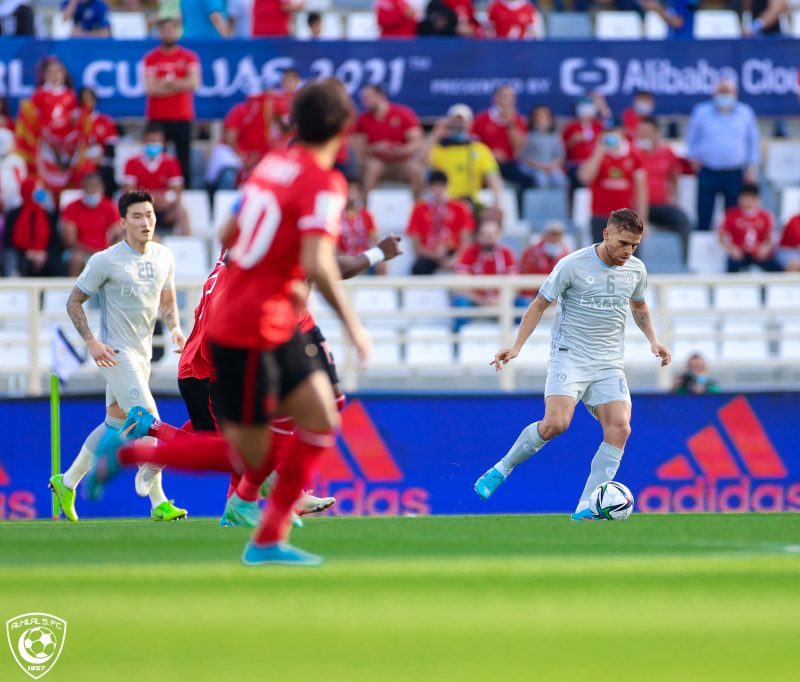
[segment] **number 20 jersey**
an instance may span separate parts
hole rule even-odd
[[[322,169],[305,147],[297,146],[265,155],[244,186],[242,203],[237,219],[237,233],[229,254],[229,272],[225,290],[211,302],[208,324],[208,339],[223,346],[237,348],[273,349],[290,339],[297,327],[297,315],[290,296],[292,282],[305,279],[306,274],[300,264],[301,242],[307,236],[321,235],[336,240],[339,234],[341,213],[346,201],[346,181],[339,171]]]

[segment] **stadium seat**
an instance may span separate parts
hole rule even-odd
[[[650,344],[647,340],[637,328],[638,336],[625,339],[625,354],[624,356],[626,365],[649,366],[656,368],[658,364],[651,350]]]
[[[769,345],[766,337],[764,320],[749,320],[741,318],[732,318],[723,321],[721,333],[721,360],[726,361],[741,361],[756,362],[765,360],[769,358]]]
[[[148,37],[147,22],[143,12],[117,12],[113,11],[109,13],[109,19],[111,31],[111,35],[114,39],[135,40],[140,40]]]
[[[734,10],[700,10],[695,13],[693,35],[695,39],[720,39],[739,38],[741,35],[741,27],[738,15]]]
[[[4,371],[26,371],[29,366],[29,350],[27,346],[17,343],[0,339],[0,367]]]
[[[27,314],[30,310],[31,300],[31,291],[24,289],[0,289],[0,314]]]
[[[713,286],[713,298],[714,306],[717,310],[726,311],[757,310],[762,307],[762,299],[761,288],[757,285],[729,285],[726,284]]]
[[[218,234],[223,222],[230,216],[233,205],[242,193],[238,190],[218,190],[214,193],[213,200],[213,215],[212,222],[214,233]]]
[[[784,360],[800,360],[800,318],[781,319],[779,332],[780,340],[778,346],[778,357]]]
[[[547,34],[549,38],[560,39],[580,39],[593,38],[591,20],[588,14],[577,12],[550,12],[547,24]]]
[[[453,363],[453,345],[450,339],[450,332],[448,328],[439,326],[415,326],[407,330],[406,362],[410,365],[435,366],[445,368]]]
[[[352,12],[346,15],[346,35],[348,40],[375,40],[380,36],[375,11],[369,12]]]
[[[176,281],[204,280],[208,274],[208,268],[209,260],[208,247],[204,239],[194,236],[168,236],[163,237],[162,244],[172,250],[176,263]]]
[[[118,141],[114,147],[114,164],[115,178],[118,184],[124,184],[124,169],[126,164],[129,159],[136,156],[141,153],[142,149],[141,143],[128,141]]]
[[[367,204],[369,210],[374,216],[379,234],[385,235],[391,232],[404,233],[407,227],[414,203],[414,199],[410,190],[403,188],[380,188],[372,191],[368,196]]]
[[[503,220],[502,227],[504,234],[512,236],[525,236],[527,233],[527,226],[520,223],[519,216],[519,209],[516,191],[508,187],[504,187],[501,192],[500,197],[500,207],[503,213]],[[491,205],[492,201],[492,196],[490,190],[482,190],[479,194],[480,201],[485,205]]]
[[[638,40],[642,38],[642,21],[638,12],[628,11],[601,11],[596,13],[595,22],[595,37],[604,40]]]
[[[399,308],[398,291],[392,288],[371,288],[355,289],[352,297],[353,305],[356,311],[366,324],[373,328],[395,329],[406,325],[405,321],[399,318],[394,314]]]
[[[772,142],[767,146],[764,173],[766,178],[779,187],[800,184],[800,143],[794,142]]]
[[[383,366],[402,370],[401,347],[397,341],[396,336],[396,330],[368,328],[368,332],[371,338],[373,345],[373,351],[370,360],[370,365]]]
[[[719,241],[717,233],[713,231],[705,231],[701,232],[693,231],[689,237],[688,267],[691,272],[702,274],[716,274],[726,272],[727,256]]]
[[[680,236],[671,232],[650,230],[643,244],[641,256],[649,273],[674,273],[685,272],[686,268],[683,262],[682,248]]]
[[[50,38],[56,40],[65,39],[71,37],[73,26],[73,21],[65,19],[62,12],[58,11],[52,15],[50,27]]]
[[[765,293],[766,308],[772,310],[800,311],[800,287],[794,284],[771,284],[766,286]]]
[[[341,15],[333,12],[324,12],[322,15],[322,27],[321,38],[328,40],[338,40],[344,38],[344,29]],[[295,24],[294,38],[301,40],[308,40],[312,38],[307,23],[307,12],[297,13]]]
[[[794,10],[791,15],[791,35],[796,38],[800,38],[800,10]]]
[[[781,190],[779,220],[780,223],[779,228],[783,228],[790,218],[800,213],[800,187],[788,187]]]
[[[405,318],[405,324],[410,323],[412,319],[417,323],[421,321],[428,324],[439,323],[445,325],[449,323],[449,318],[443,314],[450,306],[450,298],[447,289],[429,288],[409,288],[403,290],[402,301],[402,309],[412,314],[411,318]]]
[[[64,189],[61,193],[59,200],[59,208],[62,209],[68,205],[81,198],[82,194],[82,190],[78,189]]]
[[[463,327],[459,334],[458,357],[458,362],[463,365],[475,366],[484,369],[495,355],[501,346],[502,338],[499,324],[489,323],[472,323]]]
[[[591,216],[591,190],[587,188],[579,188],[574,190],[572,204],[572,222],[578,229],[583,244],[587,245],[591,243],[591,230],[590,226]]]
[[[216,234],[211,218],[211,212],[208,194],[205,190],[185,190],[182,194],[182,204],[188,213],[189,223],[191,231],[194,236],[210,237]]]
[[[666,300],[661,302],[664,306],[673,311],[690,310],[705,310],[710,308],[710,299],[708,287],[701,285],[677,285],[666,288]]]
[[[678,365],[685,365],[687,359],[691,354],[699,353],[712,363],[718,360],[719,356],[716,342],[712,340],[686,341],[676,340],[673,345],[672,354],[674,363]]]
[[[55,314],[59,314],[66,315],[66,305],[71,292],[69,289],[48,289],[44,291],[42,309],[42,313]]]
[[[529,189],[523,193],[523,218],[531,227],[533,231],[540,231],[546,223],[552,220],[558,220],[566,223],[568,219],[567,210],[567,197],[565,189]]]
[[[644,26],[644,38],[652,40],[660,40],[668,37],[669,28],[664,19],[657,13],[653,11],[648,11],[645,13]]]

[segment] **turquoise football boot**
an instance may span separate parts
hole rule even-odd
[[[477,480],[474,486],[474,490],[480,498],[484,500],[488,499],[505,480],[505,477],[497,468],[493,467]]]
[[[576,521],[591,521],[595,520],[590,508],[586,506],[586,508],[580,511],[571,514],[571,520]]]
[[[141,406],[134,406],[128,411],[126,420],[120,430],[124,439],[137,439],[149,435],[149,431],[155,420],[155,416],[148,412],[147,409]]]
[[[285,543],[277,543],[261,546],[248,542],[241,559],[245,565],[252,566],[270,564],[308,566],[319,566],[323,561],[323,557],[309,553]]]

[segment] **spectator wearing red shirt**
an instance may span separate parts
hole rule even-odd
[[[489,36],[506,39],[530,39],[537,38],[538,13],[534,5],[528,0],[493,0],[488,6]]]
[[[622,114],[622,124],[625,136],[629,141],[633,141],[637,135],[640,123],[643,119],[652,117],[655,110],[655,99],[653,94],[647,91],[639,90],[634,94],[634,98],[631,106],[625,109]]]
[[[95,93],[91,88],[83,86],[79,92],[80,108],[74,111],[74,124],[80,134],[80,144],[83,148],[78,157],[82,160],[77,175],[82,176],[86,171],[97,170],[100,174],[107,191],[117,188],[114,180],[113,165],[109,146],[117,140],[118,134],[115,122],[111,117],[97,110],[97,98]],[[108,163],[103,163],[103,159],[108,159]]]
[[[578,167],[577,178],[584,185],[590,187],[592,193],[591,208],[591,229],[593,242],[597,243],[603,240],[603,233],[610,213],[616,209],[633,207],[646,225],[648,218],[648,198],[647,177],[638,154],[624,137],[619,127],[613,127],[604,133],[589,158]]]
[[[788,272],[800,272],[800,214],[792,217],[785,225],[782,234],[777,255],[778,260],[781,264],[784,270]]]
[[[69,277],[77,277],[85,266],[86,262],[91,255],[107,248],[119,237],[121,232],[120,217],[115,203],[104,194],[104,185],[98,172],[88,172],[81,179],[82,197],[67,205],[60,215],[62,243],[66,251]]]
[[[575,106],[575,118],[568,123],[562,131],[562,136],[566,158],[567,172],[574,188],[582,186],[577,174],[578,167],[590,157],[604,128],[603,120],[611,116],[602,97],[586,97],[579,98]]]
[[[361,254],[377,244],[377,230],[373,216],[364,205],[363,192],[359,182],[348,182],[347,199],[341,218],[341,229],[337,244],[338,255],[351,256],[356,256]],[[369,269],[370,274],[386,275],[386,263],[382,261]]]
[[[722,223],[719,228],[719,240],[728,255],[727,271],[731,273],[743,271],[753,264],[768,272],[778,272],[784,270],[775,255],[775,247],[773,235],[774,225],[771,213],[761,207],[758,184],[745,183],[741,189],[737,206],[727,210]]]
[[[190,153],[193,120],[195,116],[194,103],[194,93],[200,85],[200,61],[196,53],[177,44],[181,25],[174,19],[163,19],[158,23],[161,40],[161,45],[147,53],[144,58],[146,94],[146,118],[161,125],[167,141],[172,141],[181,167],[185,186],[191,186]]]
[[[564,237],[565,233],[564,225],[559,221],[549,221],[544,227],[541,233],[532,237],[530,245],[521,253],[519,264],[519,274],[538,275],[549,275],[559,260],[572,252]],[[526,306],[537,296],[539,290],[525,290],[519,293],[526,299]]]
[[[647,175],[649,214],[650,222],[662,228],[674,232],[680,236],[682,245],[683,261],[687,263],[689,237],[691,226],[688,216],[677,204],[677,185],[683,164],[669,146],[661,140],[658,123],[654,118],[646,117],[640,120],[634,145],[642,166]]]
[[[254,0],[252,16],[252,37],[288,37],[292,34],[291,23],[294,13],[301,10],[305,4],[304,0]]]
[[[512,87],[505,85],[497,88],[494,94],[492,107],[486,111],[477,114],[472,125],[472,133],[492,151],[498,163],[502,177],[507,180],[523,187],[531,187],[532,183],[530,176],[520,171],[517,158],[526,145],[527,123],[525,117],[518,112],[516,106],[516,92]]]
[[[416,9],[405,0],[377,0],[375,7],[377,20],[381,37],[400,38],[417,37],[417,16]]]
[[[473,0],[443,0],[445,5],[449,6],[455,13],[458,21],[456,29],[456,34],[463,37],[483,37],[483,28],[480,22],[476,18],[474,9]]]
[[[410,216],[407,232],[412,241],[412,246],[416,259],[412,269],[412,275],[429,275],[441,270],[450,271],[454,270],[460,256],[470,243],[475,226],[472,210],[465,201],[449,199],[447,193],[448,177],[444,172],[435,170],[429,174],[427,191],[421,200],[416,203]]]
[[[188,216],[181,202],[184,185],[177,159],[165,151],[165,136],[163,131],[157,124],[149,123],[145,129],[142,141],[144,146],[143,153],[128,160],[124,169],[123,192],[141,189],[149,191],[153,197],[153,205],[157,220],[157,227],[161,233],[168,232],[174,228],[177,234],[188,235],[190,231]]]
[[[79,105],[73,88],[72,80],[63,63],[56,57],[49,56],[42,62],[39,80],[30,100],[35,107],[37,121],[41,129],[44,140],[55,150],[63,155],[73,153],[77,135],[73,123],[73,114]]]
[[[383,178],[409,183],[415,198],[419,196],[424,184],[424,166],[421,156],[423,144],[423,132],[416,114],[408,107],[390,102],[379,85],[367,85],[362,92],[363,113],[358,117],[355,128],[356,140],[361,156],[364,192],[368,194]]]
[[[295,134],[291,118],[292,102],[303,81],[298,70],[291,68],[285,69],[281,78],[281,89],[266,93],[265,97],[268,101],[268,114],[270,121],[269,141],[271,148],[286,147]]]

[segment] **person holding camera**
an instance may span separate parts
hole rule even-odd
[[[708,364],[704,356],[699,353],[694,353],[687,359],[687,367],[685,372],[675,378],[675,380],[672,392],[678,394],[690,394],[695,395],[719,393],[720,389],[716,380],[709,375],[709,369]]]

